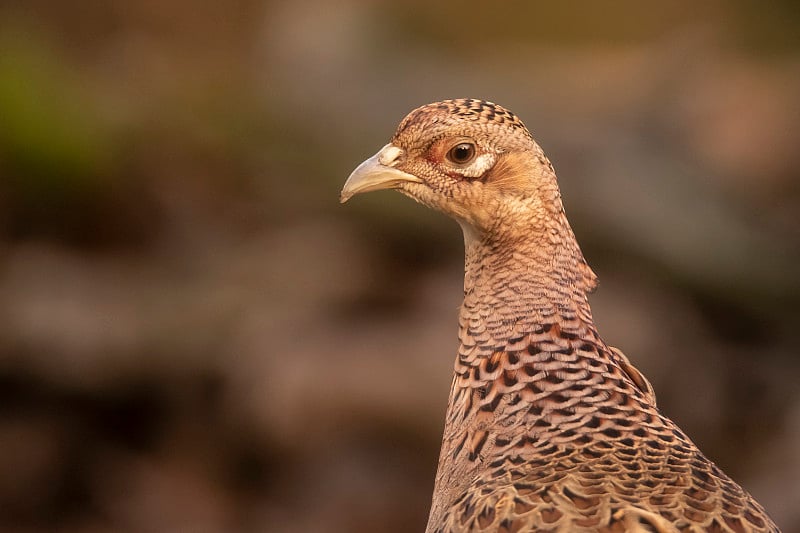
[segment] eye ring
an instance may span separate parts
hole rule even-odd
[[[476,156],[476,148],[474,144],[469,142],[460,142],[452,147],[447,153],[447,159],[451,162],[457,165],[464,165],[470,162]]]

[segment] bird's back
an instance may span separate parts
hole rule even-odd
[[[688,531],[729,532],[778,531],[761,506],[704,455],[674,423],[658,411],[650,385],[621,352],[602,343],[592,328],[570,333],[553,325],[520,339],[486,357],[464,355],[471,349],[462,346],[450,399],[446,431],[428,532],[486,531],[536,531],[667,532]]]

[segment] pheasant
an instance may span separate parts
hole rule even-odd
[[[496,104],[472,98],[436,102],[415,109],[402,120],[390,142],[354,170],[341,190],[342,203],[358,193],[392,188],[455,219],[463,230],[465,245],[464,301],[459,314],[459,346],[456,358],[427,532],[517,532],[540,531],[579,532],[724,532],[779,531],[760,504],[708,459],[675,423],[659,411],[651,385],[621,351],[605,343],[595,327],[587,296],[596,287],[596,276],[586,262],[565,215],[553,167],[518,116]]]

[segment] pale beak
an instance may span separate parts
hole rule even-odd
[[[396,189],[404,182],[422,183],[421,179],[413,175],[394,168],[398,164],[402,161],[405,151],[391,144],[387,144],[381,150],[358,166],[349,176],[340,194],[340,201],[344,203],[356,194],[385,189]]]

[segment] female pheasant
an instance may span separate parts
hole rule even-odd
[[[428,104],[404,117],[390,143],[353,171],[341,192],[342,203],[357,193],[392,188],[456,219],[463,229],[466,249],[464,299],[459,316],[460,338],[427,532],[527,532],[534,531],[584,532],[724,532],[779,531],[762,507],[703,454],[678,426],[658,410],[650,384],[620,351],[606,344],[596,331],[587,297],[596,285],[596,277],[585,260],[564,213],[554,169],[521,121],[502,106],[481,100],[461,99]]]

